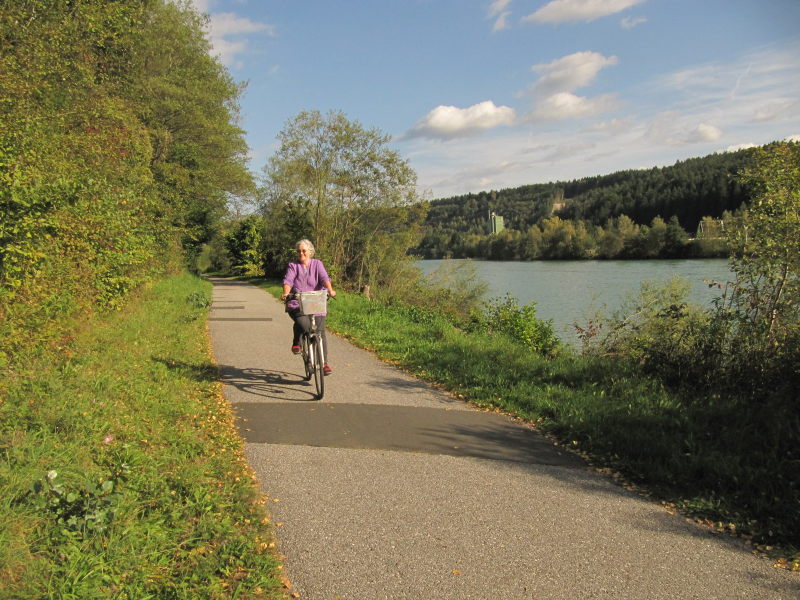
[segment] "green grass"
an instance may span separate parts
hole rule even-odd
[[[216,369],[210,357],[205,322],[210,302],[210,284],[188,274],[170,277],[135,295],[128,308],[84,325],[81,333],[58,348],[27,358],[18,356],[4,374],[0,406],[0,598],[119,599],[284,598],[271,528],[233,423],[231,410],[221,396]]]
[[[583,453],[595,466],[621,474],[641,491],[669,503],[716,528],[735,531],[754,540],[764,550],[776,544],[775,553],[790,557],[788,564],[797,566],[800,529],[800,495],[797,465],[782,459],[781,450],[767,432],[779,430],[768,414],[725,410],[724,406],[681,396],[640,371],[629,361],[578,355],[562,348],[549,358],[530,352],[506,336],[464,332],[433,310],[420,310],[371,302],[358,295],[340,293],[331,307],[328,319],[329,328],[382,358],[479,406],[503,410],[534,422],[540,430],[556,437],[561,443]],[[261,285],[276,296],[281,292],[277,283],[261,281]]]

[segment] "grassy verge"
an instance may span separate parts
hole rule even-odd
[[[798,568],[798,517],[790,465],[784,465],[747,415],[737,415],[672,393],[625,361],[559,352],[551,359],[528,351],[506,336],[464,332],[435,311],[403,306],[387,306],[356,295],[339,294],[328,319],[330,329],[387,360],[480,406],[501,409],[535,422],[540,430],[552,434],[563,443],[584,454],[598,467],[623,476],[625,481],[719,530],[728,530],[753,540],[760,549],[788,557],[779,563],[789,568]],[[261,281],[262,287],[279,296],[278,284]]]
[[[16,372],[5,372],[5,396],[0,402],[0,598],[160,599],[231,598],[284,598],[268,520],[234,428],[230,409],[221,396],[216,369],[209,356],[205,320],[210,302],[210,284],[187,274],[167,278],[134,297],[127,309],[90,323],[65,349],[16,362]]]

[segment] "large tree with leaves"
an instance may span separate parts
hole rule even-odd
[[[742,216],[738,227],[732,228],[729,233],[729,242],[734,250],[732,264],[737,277],[731,300],[740,315],[746,318],[746,325],[753,335],[757,335],[766,343],[775,346],[788,337],[800,337],[800,142],[781,142],[754,150],[754,163],[742,172],[742,181],[754,189],[753,199]]]
[[[66,316],[99,308],[120,307],[126,292],[159,272],[166,264],[181,261],[180,240],[189,251],[206,239],[224,210],[227,194],[246,193],[253,183],[244,163],[246,147],[236,121],[239,90],[219,63],[209,55],[201,18],[188,4],[162,0],[17,0],[0,3],[0,365],[21,345],[51,336]]]
[[[205,17],[171,2],[157,2],[148,16],[147,35],[138,37],[130,84],[121,91],[132,105],[136,106],[141,120],[148,128],[153,150],[151,168],[164,209],[169,211],[173,224],[182,229],[184,246],[191,250],[208,241],[220,218],[225,213],[228,197],[252,195],[255,186],[246,164],[247,147],[239,123],[238,100],[244,86],[235,83],[221,63],[209,54],[210,46],[204,34]]]
[[[376,129],[366,129],[336,110],[324,115],[317,111],[301,113],[289,122],[279,136],[280,146],[265,168],[265,185],[263,189],[264,210],[267,215],[266,250],[269,266],[274,272],[283,269],[294,241],[300,236],[312,239],[332,272],[341,280],[356,286],[390,284],[398,275],[398,267],[405,263],[407,250],[417,242],[418,227],[425,215],[425,207],[417,201],[415,172],[399,154],[386,146],[390,138]]]

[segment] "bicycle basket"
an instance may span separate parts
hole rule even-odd
[[[322,291],[306,292],[301,292],[297,294],[299,298],[301,315],[313,315],[326,314],[327,294],[327,290],[320,290]]]

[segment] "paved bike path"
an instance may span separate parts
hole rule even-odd
[[[800,577],[772,567],[770,561],[751,555],[739,541],[707,532],[610,482],[519,422],[502,415],[478,411],[376,360],[371,354],[329,334],[329,355],[335,373],[327,379],[324,402],[313,401],[313,386],[303,380],[300,360],[289,352],[291,323],[279,302],[261,290],[244,282],[215,278],[209,328],[227,399],[235,406],[248,458],[271,501],[270,507],[287,573],[300,597],[311,600],[528,599],[538,598],[703,599],[800,598]]]

